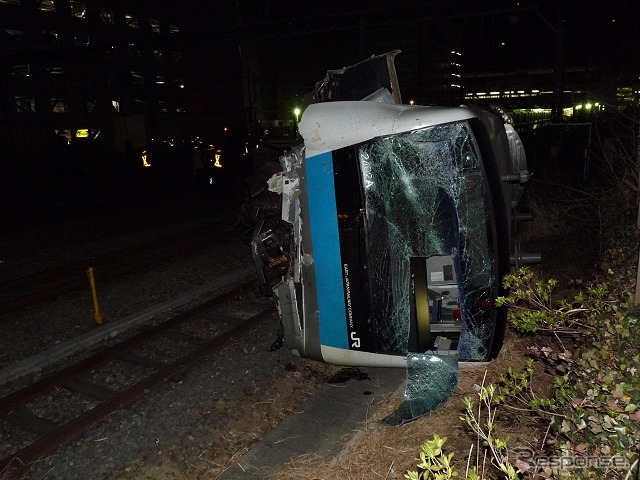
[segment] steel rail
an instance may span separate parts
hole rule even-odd
[[[202,248],[216,244],[216,240],[206,236],[214,232],[219,225],[215,224],[185,232],[179,236],[175,235],[136,245],[90,259],[83,260],[42,272],[0,283],[0,293],[7,295],[39,283],[53,283],[53,284],[22,296],[0,302],[0,315],[12,312],[31,305],[54,298],[60,295],[87,287],[86,270],[91,266],[96,267],[100,280],[108,280],[122,276],[142,267],[149,267],[183,254],[192,252],[194,248]],[[182,235],[188,236],[184,241]],[[155,248],[153,252],[148,251]]]
[[[245,320],[209,340],[177,360],[163,367],[142,380],[124,389],[98,405],[41,437],[32,443],[0,461],[0,475],[5,475],[1,478],[10,478],[28,469],[31,464],[40,458],[56,450],[63,443],[77,436],[89,427],[117,411],[124,409],[173,378],[181,374],[201,360],[204,356],[226,344],[229,340],[242,333],[273,313],[273,306],[270,305],[257,314]],[[26,400],[34,396],[33,388],[27,387],[22,394],[12,397],[11,395],[2,400],[9,399],[7,405],[12,405],[14,409]],[[42,384],[46,388],[50,388],[70,378],[71,368],[63,370],[64,374],[53,376]],[[91,365],[80,362],[82,365],[76,373],[77,377]],[[121,349],[114,345],[110,358],[117,357]],[[105,363],[101,352],[93,362]],[[148,332],[142,332],[135,341],[138,342],[140,335],[149,335]],[[200,311],[206,304],[195,307]],[[237,294],[237,289],[233,291]]]
[[[212,299],[180,313],[168,320],[157,325],[150,327],[131,337],[110,347],[106,347],[94,354],[76,363],[37,381],[0,399],[0,416],[5,416],[16,408],[32,399],[49,391],[68,380],[79,376],[101,366],[110,361],[140,346],[183,322],[187,321],[200,312],[205,311],[235,296],[251,289],[254,282],[250,281]]]

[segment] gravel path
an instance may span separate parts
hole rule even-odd
[[[167,384],[130,408],[116,413],[34,465],[23,478],[44,479],[124,479],[215,478],[252,444],[290,412],[332,374],[337,368],[295,357],[284,349],[271,353],[270,347],[276,337],[277,317],[273,315],[187,373],[180,382]],[[252,266],[250,252],[232,226],[233,212],[219,212],[210,191],[187,191],[184,196],[170,195],[165,202],[156,201],[87,215],[66,216],[58,221],[48,219],[0,233],[2,279],[14,278],[191,228],[214,221],[224,223],[212,248],[172,260],[152,270],[141,271],[97,286],[100,304],[107,324],[210,282],[227,273]],[[3,345],[0,355],[0,369],[95,328],[89,290],[67,294],[49,302],[0,317],[0,335]],[[71,407],[64,402],[64,392],[56,391],[45,401],[59,403],[61,419]],[[0,386],[0,394],[6,394],[38,375],[37,373]],[[74,358],[87,354],[79,351]]]

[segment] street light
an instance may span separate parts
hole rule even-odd
[[[296,125],[298,124],[300,113],[301,115],[301,110],[299,107],[295,107],[293,111],[294,115],[295,115]]]

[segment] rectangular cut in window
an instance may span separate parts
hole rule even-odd
[[[34,113],[36,109],[35,108],[35,101],[33,97],[21,96],[16,96],[15,98],[16,112],[20,114],[21,113]]]
[[[130,72],[132,84],[142,84],[144,83],[144,79],[143,72],[142,70],[131,70]]]
[[[469,359],[486,354],[487,338],[475,338],[493,334],[494,317],[490,311],[480,309],[483,301],[494,297],[497,288],[489,200],[480,156],[469,123],[457,122],[377,139],[358,146],[358,160],[361,171],[366,217],[368,264],[372,319],[375,337],[379,339],[378,351],[394,354],[407,354],[412,310],[412,280],[415,276],[412,265],[418,260],[422,262],[421,275],[426,276],[426,288],[449,283],[455,291],[461,318],[459,325],[460,339],[473,345],[460,345],[460,349],[472,348]],[[430,266],[440,265],[439,269],[429,272]]]
[[[12,29],[5,29],[5,33],[12,39],[17,40],[22,40],[24,37],[24,31],[20,30]]]
[[[28,64],[21,64],[17,65],[13,65],[11,69],[11,73],[13,76],[24,77],[29,77],[30,75],[30,65]]]
[[[60,40],[59,35],[56,31],[50,30],[47,32],[47,36],[50,42],[57,46],[60,46]]]
[[[83,2],[76,1],[74,0],[70,0],[69,4],[70,6],[71,15],[74,17],[79,18],[85,18],[86,14],[86,4]]]
[[[108,23],[114,23],[114,17],[113,10],[107,8],[101,7],[100,10],[100,17],[103,22]]]
[[[57,113],[65,113],[68,111],[68,107],[65,99],[61,99],[57,98],[58,99],[51,99],[52,112]]]
[[[126,25],[132,28],[136,28],[136,30],[139,26],[138,22],[138,18],[131,15],[125,14],[125,21]]]
[[[38,9],[42,11],[52,12],[56,12],[55,4],[53,0],[38,0]]]
[[[62,66],[52,66],[47,69],[49,74],[53,77],[60,78],[64,77],[64,67]]]

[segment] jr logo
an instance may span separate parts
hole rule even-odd
[[[360,348],[360,339],[356,336],[356,332],[351,332],[350,335],[350,337],[352,341],[351,347],[354,348]]]

